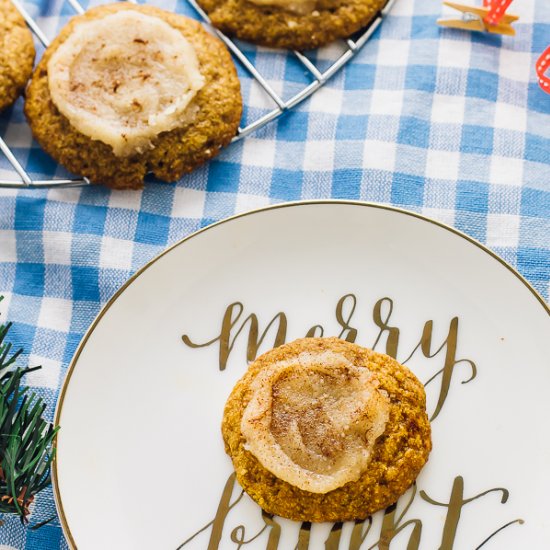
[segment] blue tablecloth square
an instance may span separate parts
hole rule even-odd
[[[424,178],[401,173],[395,173],[392,186],[391,202],[395,204],[419,206],[423,204],[424,194]]]
[[[398,135],[398,143],[405,144],[425,149],[428,148],[430,136],[430,125],[424,120],[411,117],[402,117],[400,123]]]
[[[103,234],[104,230],[105,222],[108,211],[106,207],[93,206],[82,204],[75,207],[73,230],[76,233],[84,233],[100,235]]]
[[[522,194],[521,213],[522,216],[542,217],[546,215],[550,212],[550,195],[540,190],[532,189],[528,189]],[[546,244],[550,244],[550,234],[548,237]]]
[[[73,283],[72,294],[72,299],[76,301],[81,301],[100,302],[100,295],[98,283],[98,268],[89,266],[73,266],[71,269],[71,274]]]
[[[349,169],[345,170],[337,170],[333,172],[332,189],[332,197],[340,199],[348,199],[355,200],[360,198],[361,192],[362,172],[357,169]]]
[[[208,183],[207,187],[208,191],[229,192],[227,193],[235,192],[238,188],[239,177],[241,168],[239,164],[230,162],[214,161],[209,165]]]
[[[456,200],[456,207],[458,211],[467,211],[477,213],[487,214],[488,210],[488,186],[474,181],[457,181]]]
[[[302,175],[294,171],[279,169],[274,171],[270,191],[270,197],[274,199],[296,200],[300,198],[300,194]]]
[[[474,125],[464,125],[462,133],[462,141],[461,148],[462,152],[488,155],[493,151],[493,128]]]
[[[437,72],[437,68],[429,65],[411,65],[407,68],[405,84],[406,88],[410,90],[419,90],[432,93],[435,92]]]
[[[35,296],[39,297],[44,295],[44,277],[45,267],[43,263],[26,263],[22,262],[17,264],[16,269],[15,284],[13,289],[14,293],[20,294],[26,296]]]
[[[15,218],[13,224],[14,230],[27,230],[40,231],[42,228],[44,220],[44,213],[47,200],[21,196],[16,199],[15,210]]]
[[[142,211],[138,215],[137,225],[135,235],[135,240],[140,243],[147,244],[157,244],[165,238],[170,224],[170,218],[166,216],[151,214]]]

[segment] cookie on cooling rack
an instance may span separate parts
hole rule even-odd
[[[242,112],[240,85],[232,59],[222,42],[205,31],[197,21],[150,6],[119,3],[97,7],[72,19],[46,51],[34,73],[27,92],[25,112],[35,138],[52,157],[74,173],[115,188],[141,188],[146,173],[151,172],[160,180],[173,181],[216,155],[221,147],[229,143],[236,133]]]
[[[362,519],[394,503],[412,484],[427,460],[431,449],[431,431],[426,412],[425,389],[411,371],[390,357],[336,338],[306,338],[273,349],[255,360],[233,390],[225,406],[222,429],[226,451],[232,459],[237,478],[243,489],[267,512],[297,521],[334,522]]]
[[[35,51],[32,36],[21,14],[9,0],[0,0],[0,111],[13,104],[24,88],[31,75],[34,61]]]
[[[213,24],[226,34],[264,46],[302,50],[316,48],[327,44],[338,38],[348,37],[368,24],[384,6],[388,0],[197,0],[209,16]]]

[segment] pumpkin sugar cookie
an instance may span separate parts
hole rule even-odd
[[[264,46],[302,50],[316,48],[327,44],[338,38],[348,37],[368,24],[384,6],[388,0],[197,0],[208,14],[212,24],[227,34]]]
[[[33,39],[30,31],[27,27],[22,16],[10,0],[0,0],[0,111],[12,105],[23,90],[32,72],[35,54]]]
[[[242,111],[240,85],[232,59],[222,42],[208,33],[197,21],[150,6],[124,3],[99,6],[72,19],[48,48],[37,67],[28,88],[25,112],[35,138],[52,157],[72,172],[115,188],[140,188],[148,171],[163,181],[174,181],[217,154],[236,134]]]
[[[275,348],[256,359],[234,388],[225,406],[222,431],[226,451],[232,459],[239,485],[267,512],[297,521],[322,522],[338,522],[362,519],[394,503],[412,484],[427,460],[431,449],[431,430],[427,415],[424,388],[411,371],[389,356],[334,338],[306,338]]]

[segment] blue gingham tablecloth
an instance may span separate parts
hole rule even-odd
[[[550,97],[538,88],[534,68],[536,58],[550,42],[550,2],[546,0],[516,0],[511,11],[520,15],[515,38],[437,28],[435,20],[447,12],[438,0],[397,0],[392,12],[355,60],[301,107],[248,138],[227,148],[217,159],[175,184],[150,184],[140,192],[113,192],[101,187],[61,190],[0,190],[0,292],[6,299],[0,303],[1,319],[14,321],[11,340],[26,351],[20,364],[41,364],[44,368],[27,376],[27,383],[46,399],[50,418],[70,360],[85,330],[103,305],[133,272],[171,243],[212,222],[241,211],[285,200],[328,198],[359,199],[400,206],[446,222],[483,242],[516,268],[548,300],[550,272]],[[6,517],[0,531],[0,548],[67,549],[56,515],[51,489],[39,494],[30,517],[31,526],[54,516],[54,520],[38,530],[24,529],[16,518]],[[34,177],[46,178],[64,173],[32,140],[19,103],[0,117],[0,133]],[[247,53],[279,93],[288,98],[308,82],[302,68],[286,55],[244,45]],[[51,39],[74,11],[63,0],[38,0],[24,4]],[[249,78],[241,71],[246,120],[255,119],[272,107]],[[160,1],[160,6],[192,15],[192,9],[184,1]],[[314,54],[321,66],[338,54],[334,46]],[[0,177],[15,177],[5,159],[0,159]]]

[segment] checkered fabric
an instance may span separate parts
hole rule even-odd
[[[306,103],[256,134],[226,148],[217,159],[175,184],[149,184],[140,192],[113,192],[99,186],[77,189],[37,190],[0,190],[0,293],[7,297],[0,305],[1,317],[14,323],[10,339],[27,352],[20,364],[41,364],[44,368],[27,376],[27,383],[46,399],[50,417],[73,352],[91,321],[103,305],[133,272],[171,243],[212,222],[241,211],[281,201],[324,198],[361,199],[400,206],[446,222],[486,244],[516,268],[548,300],[550,272],[550,97],[538,88],[534,62],[550,41],[550,3],[546,0],[517,0],[510,10],[520,16],[514,37],[470,33],[436,27],[435,19],[452,13],[437,0],[397,0],[392,12],[357,57]],[[53,517],[52,521],[37,531],[23,527],[16,518],[5,517],[0,532],[0,548],[67,549],[56,514],[51,489],[37,497],[30,519],[31,526]],[[33,177],[42,179],[65,174],[32,140],[19,104],[0,116],[0,133]],[[307,76],[291,55],[242,45],[247,54],[283,97],[288,97],[307,84]],[[64,0],[37,0],[25,4],[50,39],[74,12]],[[273,107],[259,87],[241,70],[246,120],[253,120]],[[339,54],[335,46],[310,54],[321,67]],[[185,0],[159,0],[162,7],[193,15]],[[0,178],[16,178],[8,163],[0,157]]]

